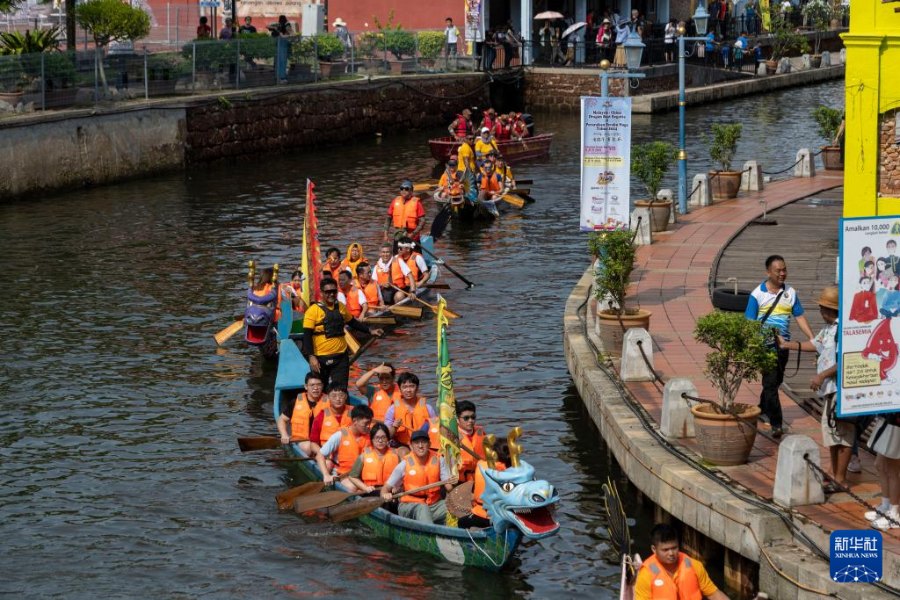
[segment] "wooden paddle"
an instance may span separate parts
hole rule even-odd
[[[438,311],[438,307],[434,305],[428,303],[423,300],[417,296],[413,294],[409,295],[416,301],[422,304],[432,310],[436,315]],[[461,316],[445,307],[444,313],[447,317],[452,318],[458,318]],[[397,291],[403,292],[403,290],[391,284],[391,286]]]
[[[500,197],[500,201],[501,200],[517,208],[523,208],[526,203],[524,199],[515,195],[511,193],[507,193]]]
[[[385,308],[385,310],[397,316],[415,319],[421,319],[422,315],[422,308],[418,307],[398,305],[394,305]]]
[[[366,515],[379,508],[388,501],[381,497],[366,497],[354,502],[330,509],[328,512],[328,516],[331,521],[338,523],[358,518]],[[452,478],[449,480],[442,481],[409,490],[396,493],[391,495],[391,499],[397,499],[409,494],[425,491],[447,485],[456,483],[456,479]],[[356,494],[347,493],[345,499]],[[328,506],[335,506],[337,502]]]
[[[466,284],[468,290],[476,285],[455,270],[448,264],[442,259],[429,250],[424,246],[420,246],[420,249],[434,259],[441,265],[445,267],[454,275]]]
[[[324,482],[320,481],[313,481],[291,488],[276,495],[276,502],[280,510],[287,510],[291,508],[295,499],[301,496],[306,495],[318,494],[325,486]]]
[[[473,491],[474,481],[471,480],[461,484],[448,493],[446,497],[446,504],[448,512],[458,518],[461,518],[472,514],[473,501]]]
[[[414,193],[432,191],[438,187],[438,183],[436,182],[434,183],[415,183],[413,189]]]
[[[516,183],[519,184],[529,185],[533,185],[534,182],[533,179],[516,179]]]
[[[433,220],[430,230],[431,237],[436,240],[442,236],[451,220],[452,214],[452,209],[450,203],[447,203],[438,213]]]
[[[353,365],[368,349],[379,337],[372,335],[349,359],[349,365]]]
[[[246,437],[238,438],[239,447],[242,452],[276,449],[283,447],[279,438],[270,436],[259,436],[257,437]]]
[[[345,328],[345,341],[352,354],[358,352],[361,346],[354,336]]]
[[[523,188],[517,187],[515,188],[509,190],[509,191],[516,194],[523,196],[528,195],[530,192],[530,188]]]
[[[217,345],[222,345],[235,334],[243,328],[244,322],[242,317],[240,320],[236,321],[227,327],[218,332],[214,336]]]
[[[361,320],[368,325],[378,325],[389,326],[396,325],[397,323],[396,319],[391,316],[375,316],[371,317],[367,317]]]
[[[428,289],[441,289],[446,290],[453,289],[447,284],[437,283],[434,283],[430,284],[426,284],[422,287],[424,287]]]

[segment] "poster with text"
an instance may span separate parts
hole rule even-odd
[[[840,290],[841,298],[839,315],[838,412],[839,416],[853,416],[875,413],[900,411],[900,369],[898,365],[898,342],[900,338],[900,255],[896,249],[900,240],[900,215],[842,219],[840,245]]]
[[[581,97],[581,188],[580,231],[607,231],[619,229],[628,229],[630,210],[630,155],[631,133],[631,98],[607,97]]]
[[[482,0],[464,0],[465,4],[464,8],[465,12],[464,35],[464,39],[468,42],[480,42],[484,40],[484,27],[482,15],[483,8],[482,4]]]

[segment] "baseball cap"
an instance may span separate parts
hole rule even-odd
[[[418,429],[411,434],[411,441],[415,441],[420,439],[429,440],[429,435],[427,431],[420,429]]]
[[[488,132],[491,130],[487,127],[483,127],[481,130],[481,133]]]

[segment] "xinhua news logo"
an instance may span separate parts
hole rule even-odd
[[[830,539],[830,573],[833,581],[843,583],[873,583],[882,580],[882,570],[883,544],[881,532],[871,530],[839,530],[832,533]]]

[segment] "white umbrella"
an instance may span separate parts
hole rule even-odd
[[[534,20],[550,20],[563,19],[564,15],[558,12],[554,11],[544,11],[534,16]]]
[[[586,26],[586,22],[579,22],[570,26],[563,32],[561,37],[564,38]]]

